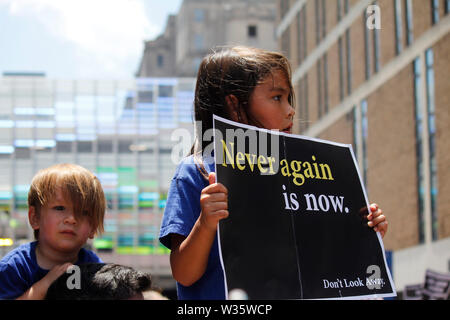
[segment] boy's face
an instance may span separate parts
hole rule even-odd
[[[60,189],[57,189],[55,196],[44,206],[41,207],[38,214],[33,206],[29,208],[29,218],[31,226],[34,230],[39,229],[39,242],[40,246],[47,246],[53,250],[63,252],[77,251],[85,244],[88,238],[93,238],[95,232],[95,228],[90,223],[89,219],[85,216],[75,215],[71,201],[64,198]]]
[[[250,96],[248,113],[250,118],[249,120],[249,124],[272,130],[276,129],[288,133],[292,133],[293,118],[295,111],[289,102],[290,88],[287,80],[284,74],[280,70],[276,70],[266,77],[263,82],[257,85]]]

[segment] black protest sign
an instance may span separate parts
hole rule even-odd
[[[224,184],[228,189],[229,217],[220,221],[218,230],[221,258],[227,290],[243,289],[250,299],[311,299],[395,296],[395,289],[386,262],[381,237],[367,226],[368,204],[350,146],[255,128],[214,117],[214,151],[217,181]]]

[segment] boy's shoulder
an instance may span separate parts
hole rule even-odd
[[[0,260],[0,299],[13,299],[19,296],[29,288],[35,281],[35,277],[39,275],[39,269],[35,257],[34,250],[37,242],[31,242],[29,243],[23,244],[11,251]]]
[[[33,256],[36,245],[36,241],[33,242],[25,243],[12,250],[3,257],[0,261],[0,265],[2,269],[8,266],[12,266],[22,264],[28,264],[33,261]]]
[[[0,261],[0,269],[4,270],[8,269],[15,268],[21,265],[32,265],[32,267],[35,263],[37,268],[37,262],[35,256],[35,250],[37,242],[36,241],[23,244],[14,249],[4,256]],[[85,248],[81,248],[79,254],[79,263],[93,262],[101,262],[101,260],[94,252],[90,250]]]
[[[100,263],[104,262],[96,255],[96,253],[86,248],[81,248],[79,253],[78,255],[78,259],[77,264],[92,263]]]

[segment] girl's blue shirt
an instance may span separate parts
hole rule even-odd
[[[194,225],[200,214],[200,199],[201,191],[210,184],[201,173],[194,161],[193,155],[183,159],[176,170],[169,189],[166,206],[162,221],[160,233],[160,242],[168,248],[171,249],[171,234],[179,234],[185,237],[189,235]],[[189,287],[185,287],[177,282],[178,299],[182,300],[192,300],[203,299],[214,300],[225,299],[225,290],[224,277],[220,261],[217,234],[211,249],[206,270],[204,274],[199,280]],[[207,172],[215,172],[215,165],[213,161],[205,161],[204,165]]]

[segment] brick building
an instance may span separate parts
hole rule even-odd
[[[442,272],[450,271],[450,49],[450,0],[277,0],[279,14],[276,32],[280,50],[288,56],[293,67],[293,81],[296,93],[296,115],[295,132],[353,145],[368,193],[369,201],[378,203],[388,217],[389,231],[384,240],[385,249],[393,252],[393,275],[398,291],[403,290],[404,286],[423,282],[426,268]]]
[[[154,40],[146,41],[144,50],[138,71],[136,73],[136,77],[193,77],[197,75],[198,67],[203,57],[216,47],[241,44],[273,50],[277,49],[277,42],[274,34],[276,18],[276,6],[274,0],[183,0],[179,12],[175,15],[169,16],[165,31]]]

